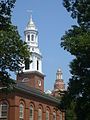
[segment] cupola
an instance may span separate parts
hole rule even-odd
[[[56,78],[54,86],[54,90],[52,92],[53,96],[60,96],[60,91],[63,91],[61,92],[65,91],[65,86],[64,82],[62,78],[62,72],[60,68],[59,68],[56,73]]]

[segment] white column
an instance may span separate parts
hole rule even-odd
[[[42,62],[40,58],[39,63],[39,70],[42,74]]]

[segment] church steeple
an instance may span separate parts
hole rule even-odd
[[[56,80],[57,79],[61,80],[62,78],[62,72],[60,68],[57,70],[56,76]]]
[[[64,83],[62,77],[62,72],[60,68],[57,70],[56,76],[56,80],[54,86],[54,90],[64,90],[65,88]]]
[[[30,60],[31,58],[32,62],[32,63],[28,65],[27,64],[28,62],[25,63],[25,66],[23,70],[24,72],[31,71],[37,71],[41,73],[42,73],[42,57],[41,53],[39,49],[38,40],[38,31],[34,22],[32,18],[32,14],[30,17],[30,19],[28,23],[24,32],[25,36],[25,42],[28,44],[31,54],[32,52]]]
[[[30,59],[31,61],[32,59],[32,64],[31,62],[30,64],[28,59],[26,60],[24,66],[23,64],[24,69],[23,67],[23,72],[17,75],[17,81],[20,82],[21,82],[29,86],[37,89],[41,91],[42,92],[44,92],[44,75],[42,71],[42,55],[39,49],[38,40],[38,31],[34,22],[32,18],[32,14],[31,16],[24,32],[25,36],[25,42],[27,43],[29,51],[31,52]]]
[[[65,91],[65,86],[64,82],[62,78],[62,72],[60,68],[59,68],[56,73],[56,78],[54,86],[54,90],[52,92],[53,96],[60,96],[60,91]]]

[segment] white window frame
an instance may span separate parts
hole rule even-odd
[[[46,120],[49,120],[49,112],[50,111],[46,110]]]
[[[42,120],[42,111],[39,107],[38,112],[38,120]]]
[[[27,40],[30,41],[30,35],[27,35]]]
[[[30,120],[34,120],[34,109],[32,105],[30,105]],[[31,111],[33,111],[31,112]],[[32,114],[31,113],[32,113]]]
[[[39,60],[37,60],[37,70],[39,70]]]
[[[62,112],[60,112],[60,120],[62,120]]]
[[[2,102],[0,105],[0,119],[4,120],[8,120],[8,103],[6,102]],[[5,115],[6,116],[3,115],[4,113]],[[6,108],[6,109],[5,110],[5,108]]]
[[[53,120],[56,120],[56,112],[53,112]]]
[[[31,37],[31,41],[34,42],[34,35],[32,33]]]
[[[19,108],[19,118],[20,120],[24,120],[24,106],[21,102]]]

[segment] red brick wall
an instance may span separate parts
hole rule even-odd
[[[17,75],[17,80],[18,82],[22,82],[27,85],[31,87],[33,87],[40,90],[42,92],[44,92],[44,76],[37,73],[22,73]],[[40,87],[38,83],[39,79],[41,81],[41,85]],[[26,81],[23,81],[23,78],[25,80],[26,78]]]
[[[29,113],[30,113],[29,111],[30,105],[33,105],[34,109],[34,120],[39,120],[37,119],[38,115],[38,109],[40,108],[42,109],[42,113],[43,119],[41,120],[47,120],[45,119],[46,115],[46,110],[48,109],[50,113],[50,120],[53,120],[53,111],[54,111],[56,112],[57,120],[60,120],[60,110],[51,103],[52,102],[47,101],[37,98],[34,96],[29,96],[25,94],[19,93],[16,93],[8,95],[3,95],[1,96],[0,94],[0,101],[4,100],[3,99],[7,100],[7,101],[9,105],[9,113],[8,120],[19,120],[19,107],[20,103],[23,103],[24,107],[24,120],[29,120]],[[64,115],[62,112],[63,118],[62,120],[64,120]]]

